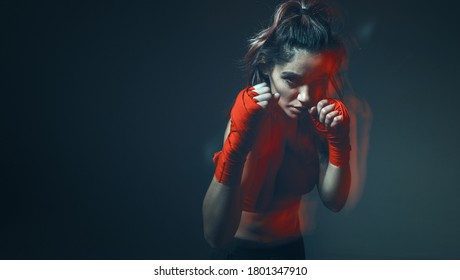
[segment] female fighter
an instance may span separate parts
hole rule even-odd
[[[316,188],[322,201],[326,207],[336,212],[344,207],[350,188],[350,143],[349,136],[350,118],[341,98],[341,91],[335,78],[345,57],[345,49],[341,38],[332,31],[330,8],[321,2],[304,0],[290,0],[281,4],[276,10],[272,24],[252,38],[245,59],[251,83],[237,95],[225,133],[222,150],[214,155],[216,169],[203,203],[204,237],[212,247],[225,247],[227,259],[305,259],[304,248],[299,217],[300,197]]]

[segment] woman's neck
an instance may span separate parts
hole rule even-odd
[[[287,115],[277,104],[273,104],[275,105],[271,108],[271,114],[274,118],[278,124],[282,126],[282,130],[286,136],[294,136],[297,130],[298,122],[299,122],[299,118],[292,118]],[[304,117],[299,117],[302,118]]]

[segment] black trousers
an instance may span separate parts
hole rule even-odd
[[[300,237],[286,243],[280,244],[274,244],[252,241],[234,238],[227,248],[222,250],[214,250],[211,254],[211,259],[258,260],[286,260],[305,259],[304,243],[302,237]]]

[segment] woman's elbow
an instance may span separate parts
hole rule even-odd
[[[327,208],[333,212],[336,213],[340,212],[344,207],[346,203],[346,201],[342,201],[338,202],[336,201],[331,202],[327,202],[323,201],[323,203],[326,207]]]
[[[341,195],[329,196],[323,195],[321,200],[326,207],[327,208],[333,212],[336,213],[342,210],[346,204],[348,197],[348,191],[340,194]]]
[[[211,247],[216,248],[221,248],[225,246],[233,237],[235,231],[230,231],[228,227],[230,225],[225,223],[223,224],[213,215],[206,215],[210,212],[204,212],[203,231],[205,240]]]
[[[348,199],[349,190],[349,186],[347,183],[346,185],[342,185],[342,187],[337,191],[336,192],[326,191],[323,188],[320,192],[320,196],[321,200],[326,207],[327,208],[333,212],[337,213],[338,212],[342,210],[345,206]]]

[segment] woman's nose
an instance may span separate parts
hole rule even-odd
[[[297,96],[297,100],[298,100],[302,103],[306,103],[311,100],[310,99],[309,89],[307,85],[304,85],[299,87],[299,92]]]

